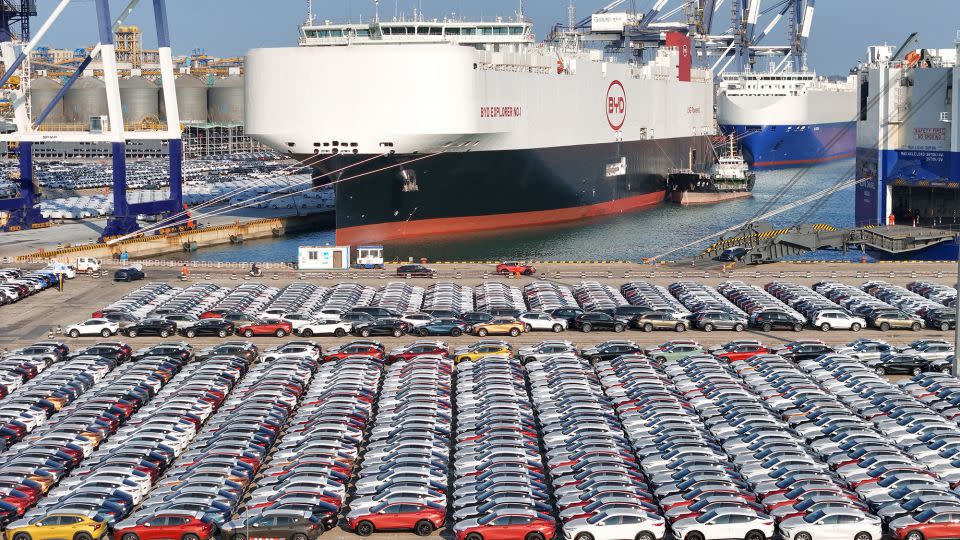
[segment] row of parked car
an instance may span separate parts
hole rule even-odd
[[[32,271],[26,271],[16,268],[2,268],[0,272],[0,306],[15,303],[42,291],[59,286],[60,281],[70,278],[61,271],[53,268],[48,268]]]

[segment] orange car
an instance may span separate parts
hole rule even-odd
[[[483,337],[489,335],[505,335],[516,336],[525,331],[525,324],[513,318],[506,317],[504,318],[496,318],[489,322],[477,324],[473,325],[473,332],[478,336]]]

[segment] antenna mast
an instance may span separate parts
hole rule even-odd
[[[379,23],[380,21],[380,2],[379,0],[375,0],[375,23]]]
[[[568,31],[573,32],[575,28],[575,16],[576,12],[573,0],[569,0],[568,9],[567,7],[568,17]]]
[[[307,24],[312,26],[314,22],[313,7],[313,0],[307,0],[308,14],[307,20]]]

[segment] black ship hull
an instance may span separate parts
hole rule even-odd
[[[333,156],[296,156],[308,164],[315,164],[314,181],[316,185],[334,184],[336,198],[337,242],[343,245],[376,242],[433,235],[444,235],[577,221],[584,218],[635,211],[661,203],[666,195],[668,171],[689,162],[692,148],[695,168],[706,168],[712,155],[710,138],[706,137],[684,138],[509,151],[455,152],[435,154],[394,154],[386,156],[341,153]]]

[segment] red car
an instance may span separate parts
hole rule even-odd
[[[510,261],[504,261],[497,265],[496,270],[497,274],[507,275],[512,274],[531,275],[535,273],[536,271],[535,267],[522,262]]]
[[[740,345],[731,350],[715,355],[719,359],[724,359],[729,362],[749,360],[751,358],[760,354],[767,354],[773,352],[763,346],[753,345]]]
[[[435,344],[415,343],[407,346],[392,350],[388,357],[388,362],[396,362],[402,360],[410,360],[422,355],[427,355],[446,356],[449,352],[448,348]]]
[[[913,516],[909,515],[894,519],[889,525],[891,536],[896,540],[935,540],[960,538],[960,521],[957,514],[948,509],[940,511],[932,508]]]
[[[380,360],[385,359],[385,348],[381,345],[374,342],[367,341],[363,342],[354,342],[348,343],[340,347],[329,349],[324,357],[324,361],[327,362],[338,360],[353,356],[364,356]]]
[[[292,323],[285,321],[273,321],[269,322],[263,321],[257,321],[257,322],[241,326],[237,328],[236,333],[245,337],[262,336],[268,336],[272,335],[278,337],[283,337],[292,333]]]
[[[424,536],[430,535],[433,531],[442,527],[445,521],[446,513],[446,506],[431,502],[385,502],[371,508],[352,511],[347,515],[348,526],[361,536],[368,536],[375,531],[390,530],[413,530],[417,535]]]
[[[209,540],[216,533],[216,527],[213,521],[201,519],[192,515],[178,514],[159,514],[136,519],[128,519],[115,524],[113,536],[114,540],[157,540],[180,539],[192,535],[200,540]]]
[[[492,514],[484,516],[478,519],[469,519],[461,521],[454,526],[454,530],[457,540],[552,540],[556,531],[556,521],[551,517],[541,513]]]

